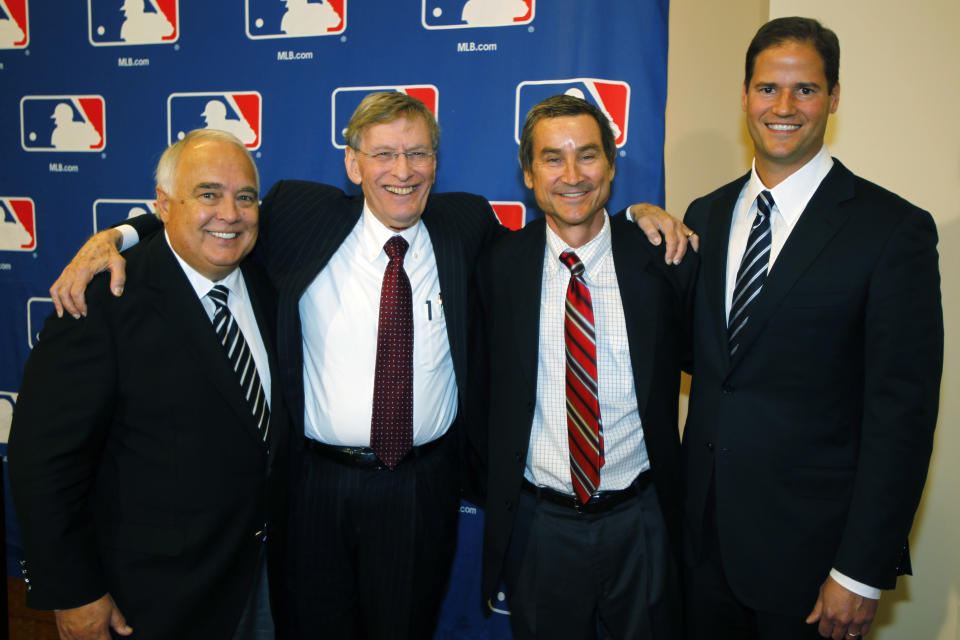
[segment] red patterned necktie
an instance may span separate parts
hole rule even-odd
[[[380,460],[392,470],[412,448],[413,416],[413,330],[411,285],[403,267],[403,259],[409,244],[398,234],[389,239],[383,248],[389,259],[383,278],[379,311],[376,363],[371,428],[371,448]]]
[[[604,463],[603,440],[598,396],[596,347],[593,308],[590,293],[583,279],[584,265],[573,251],[567,251],[560,254],[560,260],[571,272],[565,302],[566,392],[566,408],[571,477],[574,490],[581,502],[586,503],[595,492],[600,483],[599,472]]]

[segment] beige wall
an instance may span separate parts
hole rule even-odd
[[[911,537],[915,577],[903,577],[895,591],[884,595],[872,637],[878,640],[960,640],[960,430],[960,335],[950,329],[960,323],[960,129],[955,125],[960,97],[960,41],[955,34],[960,22],[960,4],[955,0],[844,0],[740,0],[726,4],[702,0],[672,0],[665,152],[667,209],[680,216],[690,200],[747,171],[752,153],[739,105],[743,55],[752,33],[769,17],[805,14],[819,19],[837,32],[841,43],[841,103],[826,136],[830,151],[856,173],[879,183],[932,212],[939,227],[946,347],[939,426],[927,486]]]

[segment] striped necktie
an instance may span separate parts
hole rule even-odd
[[[600,468],[604,465],[603,442],[598,392],[597,355],[596,349],[594,319],[591,296],[583,277],[585,268],[578,256],[572,251],[565,251],[559,256],[561,261],[571,272],[565,303],[566,395],[566,408],[571,478],[574,491],[582,503],[586,503],[595,492],[600,483]]]
[[[748,238],[747,247],[738,270],[728,321],[728,346],[731,357],[736,354],[740,346],[739,341],[745,326],[749,319],[750,307],[761,290],[767,274],[769,261],[771,242],[770,216],[774,201],[769,191],[765,190],[756,197],[757,213]]]
[[[269,431],[269,410],[253,356],[245,339],[227,305],[229,290],[225,285],[215,285],[207,294],[216,307],[213,319],[213,325],[234,371],[237,375],[242,392],[252,412],[263,440],[266,441]]]

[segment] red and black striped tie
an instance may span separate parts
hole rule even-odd
[[[567,251],[560,254],[560,260],[571,272],[565,302],[566,392],[566,409],[572,485],[576,494],[582,503],[586,503],[595,492],[600,483],[599,472],[604,463],[603,441],[598,393],[597,360],[594,319],[591,296],[583,279],[584,265],[573,251]]]

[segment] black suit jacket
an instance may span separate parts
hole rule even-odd
[[[27,364],[13,422],[9,451],[11,484],[23,533],[30,606],[43,609],[76,607],[110,593],[139,638],[231,638],[252,588],[265,521],[279,521],[285,494],[283,466],[288,426],[279,393],[273,394],[269,443],[264,443],[210,320],[161,233],[128,252],[127,288],[120,299],[108,294],[108,277],[100,276],[88,288],[89,316],[79,320],[50,316]],[[273,298],[268,282],[251,264],[241,267],[273,372],[277,371],[273,338]],[[283,539],[283,531],[271,530],[270,538]]]
[[[752,309],[737,356],[729,358],[724,307],[728,237],[734,204],[747,175],[692,203],[684,221],[702,237],[702,272],[696,291],[694,341],[695,362],[688,417],[683,438],[686,515],[693,560],[701,554],[705,510],[713,481],[719,541],[726,576],[738,598],[755,609],[791,615],[808,614],[831,567],[856,580],[880,588],[893,588],[925,479],[936,420],[943,345],[936,230],[931,216],[891,193],[855,176],[837,161],[802,214],[774,264]]]
[[[472,402],[471,435],[478,449],[488,451],[482,590],[483,597],[490,597],[496,590],[510,539],[522,484],[536,402],[542,273],[546,236],[544,218],[497,242],[483,258],[477,274],[481,312],[477,351],[487,356],[475,358],[480,372],[472,382],[477,400]],[[680,468],[680,445],[677,421],[680,368],[686,355],[697,257],[690,253],[678,268],[664,264],[664,248],[651,245],[641,231],[621,214],[611,217],[612,251],[626,322],[637,403],[657,494],[675,549],[679,550],[681,511]]]

